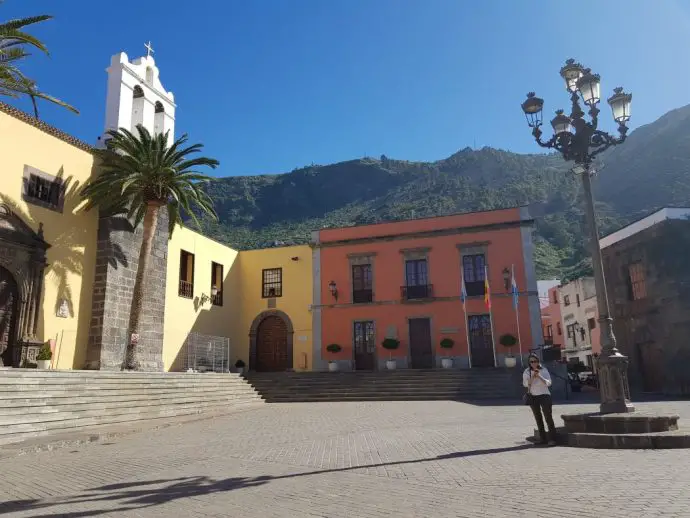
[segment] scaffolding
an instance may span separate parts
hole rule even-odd
[[[182,356],[184,360],[183,370],[190,372],[210,372],[225,373],[229,372],[230,366],[230,339],[226,337],[207,335],[193,332],[188,334],[183,346]]]

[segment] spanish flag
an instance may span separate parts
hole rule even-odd
[[[490,310],[491,308],[491,301],[490,288],[488,278],[487,268],[485,265],[485,273],[484,292],[485,290],[484,298],[484,302],[487,309]]]

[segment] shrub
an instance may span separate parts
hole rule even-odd
[[[238,359],[235,364],[235,367],[238,368],[243,368],[245,367],[245,363],[243,360],[239,359]]]
[[[52,352],[49,345],[46,344],[41,347],[36,357],[37,360],[51,360],[52,356]]]
[[[385,349],[392,350],[394,350],[398,348],[400,344],[400,340],[393,338],[387,338],[383,340],[382,345]]]
[[[333,343],[335,344],[329,344],[326,348],[327,351],[334,354],[339,352],[342,351],[342,347],[340,345]]]
[[[454,340],[450,338],[443,338],[440,342],[440,346],[445,349],[449,349],[453,347],[454,345]]]
[[[517,338],[513,335],[508,333],[503,335],[499,338],[499,343],[504,346],[509,348],[515,346],[518,342]]]

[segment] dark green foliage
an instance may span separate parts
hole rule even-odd
[[[37,360],[51,360],[52,356],[52,352],[49,345],[46,344],[42,346],[41,347],[36,357]]]
[[[440,341],[440,345],[442,348],[449,349],[453,347],[455,342],[450,338],[445,338]]]
[[[499,342],[502,346],[506,347],[510,347],[508,348],[515,346],[518,342],[517,338],[513,335],[508,333],[503,335],[499,338]]]
[[[385,349],[392,350],[394,350],[398,348],[400,344],[400,341],[394,338],[387,338],[383,340],[382,345]]]
[[[327,351],[331,353],[337,353],[341,351],[342,349],[342,347],[338,344],[329,344],[326,348]]]
[[[207,185],[221,223],[204,220],[199,224],[202,231],[239,249],[307,243],[312,229],[357,225],[462,212],[479,211],[527,204],[535,221],[535,262],[539,278],[571,279],[592,272],[587,248],[581,182],[570,171],[571,166],[556,155],[521,155],[491,148],[476,150],[467,148],[443,160],[427,163],[398,160],[382,155],[380,160],[367,158],[323,166],[313,164],[282,175],[222,178]],[[608,234],[627,223],[663,206],[688,205],[690,198],[690,106],[669,113],[654,123],[633,132],[626,143],[602,155],[594,182],[600,235]]]

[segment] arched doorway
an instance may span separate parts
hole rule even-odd
[[[277,310],[269,310],[260,314],[255,318],[250,330],[250,354],[249,369],[261,372],[279,372],[293,369],[293,328],[290,318],[284,312]]]
[[[13,364],[13,359],[14,347],[16,339],[16,326],[18,314],[18,289],[16,281],[10,272],[6,269],[0,266],[0,366],[8,366]]]

